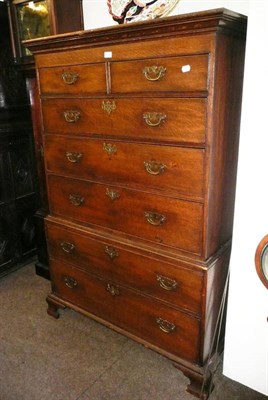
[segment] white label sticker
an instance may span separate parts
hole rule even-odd
[[[104,58],[112,58],[112,51],[105,51],[104,54]]]
[[[181,70],[183,73],[190,72],[191,68],[191,66],[189,65],[183,65],[181,68]]]

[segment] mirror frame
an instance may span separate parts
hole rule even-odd
[[[262,264],[264,252],[267,251],[268,251],[268,235],[266,235],[260,242],[257,247],[255,255],[255,264],[257,273],[261,281],[268,290],[268,279],[265,274],[264,271],[263,264]]]

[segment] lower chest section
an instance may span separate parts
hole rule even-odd
[[[198,363],[200,358],[200,343],[202,335],[202,325],[201,321],[204,283],[204,273],[196,268],[183,262],[172,261],[156,254],[104,238],[77,228],[47,222],[47,231],[53,292],[57,297],[100,320],[111,325],[144,343],[156,348],[165,353],[171,354],[174,359],[183,358],[189,361]]]

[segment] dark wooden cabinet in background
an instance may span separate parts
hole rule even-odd
[[[13,55],[10,40],[7,5],[1,2],[0,7],[0,277],[29,261],[36,253],[34,222],[34,214],[37,208],[37,192],[32,127],[30,104],[28,99],[25,79],[22,73],[13,61]]]
[[[43,150],[43,141],[41,132],[40,107],[38,96],[38,89],[36,79],[36,73],[32,55],[21,43],[23,39],[27,39],[68,32],[83,30],[83,21],[82,0],[35,0],[31,2],[23,0],[6,0],[8,10],[10,29],[10,34],[13,56],[13,61],[22,72],[26,83],[28,97],[31,107],[32,128],[34,141],[35,164],[37,173],[38,191],[38,200],[37,209],[34,217],[36,249],[37,253],[36,272],[38,275],[49,278],[49,266],[47,250],[46,238],[44,230],[44,219],[48,212],[47,191],[44,169]]]
[[[33,60],[32,56],[28,49],[21,44],[22,40],[31,39],[63,33],[81,30],[83,29],[83,19],[82,0],[35,0],[31,1],[25,0],[6,0],[9,8],[9,15],[12,34],[12,41],[14,56],[18,63],[27,65],[32,64]]]

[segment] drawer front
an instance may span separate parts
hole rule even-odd
[[[80,66],[55,67],[53,68],[43,68],[39,69],[39,79],[40,89],[42,94],[56,94],[60,93],[71,94],[94,93],[106,93],[106,78],[105,63],[100,63],[98,64],[92,64]]]
[[[50,210],[52,214],[64,217],[75,221],[116,230],[167,246],[177,247],[184,250],[200,254],[202,246],[203,205],[199,203],[184,201],[173,198],[150,194],[139,191],[85,181],[64,178],[51,175],[48,178],[48,188],[50,200]]]
[[[188,198],[203,199],[205,151],[201,149],[141,144],[122,142],[68,138],[56,135],[46,135],[45,141],[46,166],[48,171],[58,174],[100,181],[107,181],[132,187],[150,189],[178,194]]]
[[[167,91],[171,92],[188,91],[204,91],[207,89],[208,71],[208,55],[195,55],[191,56],[185,56],[165,58],[156,58],[140,60],[111,62],[111,81],[112,93],[151,92],[156,92]]]
[[[115,282],[135,288],[141,291],[170,303],[174,305],[200,315],[202,305],[201,301],[202,289],[202,273],[188,269],[181,263],[174,265],[161,260],[157,260],[150,255],[148,256],[135,253],[112,243],[106,240],[103,241],[94,239],[86,233],[78,233],[73,229],[69,229],[64,226],[56,226],[47,222],[47,238],[50,257],[79,266],[79,268]]]
[[[71,266],[51,259],[51,271],[53,292],[60,297],[85,310],[133,334],[166,351],[190,361],[198,361],[198,355],[200,327],[199,320],[192,317],[182,312],[170,308],[162,303],[117,285],[109,281],[101,280]]]
[[[43,99],[43,118],[45,133],[73,134],[92,137],[97,135],[129,137],[137,139],[142,138],[145,140],[155,140],[192,143],[205,143],[206,121],[206,99],[166,99],[162,98],[154,99],[150,98],[114,99],[107,100],[99,99],[72,99]]]

